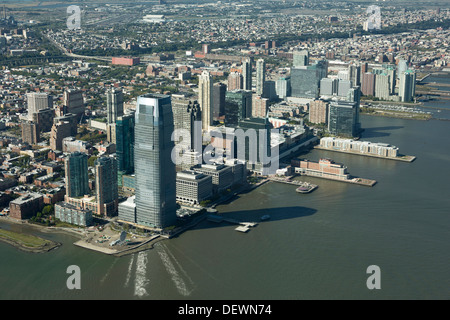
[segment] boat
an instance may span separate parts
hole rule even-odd
[[[262,222],[263,221],[270,219],[270,216],[268,215],[264,215],[260,218]]]

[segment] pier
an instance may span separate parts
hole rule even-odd
[[[309,193],[315,190],[319,186],[310,183],[297,180],[293,180],[293,178],[298,175],[293,175],[295,176],[290,176],[285,178],[277,177],[270,177],[268,181],[272,181],[287,184],[298,186],[296,190],[297,192],[302,193]]]
[[[344,150],[322,147],[318,145],[313,148],[320,150],[330,151],[357,155],[370,157],[383,159],[400,161],[407,162],[412,162],[417,158],[414,156],[406,155],[402,155],[395,157],[390,157],[378,155],[367,153],[363,153],[355,151]]]
[[[208,221],[217,223],[226,222],[239,225],[235,230],[244,233],[250,230],[251,227],[255,227],[259,224],[255,222],[240,222],[234,219],[228,218],[218,215],[208,215],[207,219]]]

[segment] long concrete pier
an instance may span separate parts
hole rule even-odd
[[[329,151],[351,154],[370,157],[383,159],[400,161],[407,162],[413,162],[416,158],[415,156],[405,155],[400,156],[396,157],[389,157],[371,154],[351,151],[334,149],[330,148],[321,147],[318,145],[313,147],[316,148],[314,149]]]

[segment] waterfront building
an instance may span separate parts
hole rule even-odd
[[[117,166],[117,160],[113,157],[101,156],[94,162],[95,172],[95,177],[96,199],[98,208],[97,210],[97,214],[105,217],[109,217],[117,215],[118,203],[118,189]]]
[[[212,197],[213,193],[213,187],[212,176],[206,175],[202,173],[196,172],[192,170],[185,170],[187,171],[178,172],[176,179],[176,195],[177,201],[192,204],[197,204]]]
[[[350,139],[345,139],[333,137],[325,137],[320,140],[320,147],[328,149],[341,151],[352,152],[363,154],[373,155],[385,157],[390,157],[394,158],[399,156],[399,149],[395,146],[389,144],[383,143],[375,143],[367,141],[363,141]]]
[[[330,159],[320,159],[319,162],[315,162],[308,160],[304,159],[299,161],[299,166],[295,166],[295,172],[303,175],[312,176],[331,179],[338,180],[349,180],[350,176],[347,170],[347,167],[341,164],[336,163]]]
[[[359,133],[359,125],[358,112],[359,104],[355,102],[343,101],[332,101],[329,106],[328,127],[329,132],[334,135],[341,136],[356,137]]]
[[[66,197],[82,197],[89,194],[88,163],[87,165],[88,156],[84,153],[76,152],[69,155],[65,160],[65,177],[66,193]]]
[[[134,150],[135,128],[135,117],[134,113],[132,113],[117,117],[116,124],[116,153],[118,165],[118,186],[122,188],[122,175],[126,174],[130,174],[134,172]]]
[[[91,210],[87,210],[76,206],[72,204],[64,202],[60,202],[55,204],[55,218],[60,220],[60,221],[68,223],[79,226],[86,227],[93,225],[93,215]]]
[[[125,201],[120,203],[118,207],[118,219],[123,222],[135,224],[137,223],[136,214],[136,198],[134,195],[130,197]]]
[[[271,166],[271,130],[273,127],[268,118],[249,118],[239,121],[238,129],[242,130],[245,136],[239,136],[238,131],[235,131],[235,158],[246,162],[246,169],[262,174],[265,172],[265,168]],[[248,134],[249,129],[256,134],[256,139],[252,139],[252,136]],[[245,150],[245,154],[239,154],[241,150]],[[244,148],[242,147],[242,143],[244,143]]]
[[[202,116],[202,129],[205,131],[209,131],[210,126],[212,126],[213,122],[213,111],[212,107],[213,99],[213,82],[210,73],[205,69],[199,77],[199,87],[198,102],[201,108]]]
[[[212,177],[213,193],[216,194],[221,192],[232,186],[234,181],[232,168],[223,164],[211,163],[213,164],[200,164],[193,167],[192,168],[193,171]]]
[[[415,95],[416,77],[416,73],[412,70],[407,70],[400,75],[399,96],[402,102],[410,102],[414,99]]]
[[[36,193],[26,193],[20,197],[10,202],[9,206],[10,212],[9,217],[20,220],[28,219],[36,215],[40,211],[44,208],[43,195]]]
[[[159,94],[148,94],[138,97],[135,118],[135,149],[136,199],[136,218],[137,224],[153,228],[161,229],[175,224],[176,220],[176,176],[175,165],[171,159],[171,153],[175,143],[170,139],[174,129],[172,108],[170,96]],[[204,110],[208,108],[208,104],[203,104]]]

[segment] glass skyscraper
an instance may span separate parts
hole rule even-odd
[[[291,69],[291,93],[293,97],[306,98],[317,99],[319,95],[320,80],[327,77],[328,71],[327,73],[328,68],[327,61],[322,60],[311,66],[295,67]]]
[[[359,108],[359,104],[357,102],[343,101],[332,101],[329,106],[329,110],[328,129],[330,133],[337,136],[348,137],[356,137],[359,133],[359,122],[358,118],[359,114],[357,108]]]
[[[252,92],[243,90],[235,90],[233,91],[227,91],[225,101],[225,125],[228,127],[237,127],[239,122],[240,121],[246,118],[251,117],[252,113]]]
[[[135,118],[135,144],[134,149],[135,153],[136,197],[136,224],[160,229],[174,225],[176,221],[176,176],[175,165],[171,158],[171,153],[174,147],[174,142],[170,139],[174,130],[171,96],[159,94],[147,94],[138,97]]]
[[[69,155],[65,160],[65,168],[66,196],[71,197],[82,197],[85,195],[89,194],[88,166],[87,162],[88,158],[87,154],[78,152],[76,152]]]
[[[135,121],[134,114],[128,114],[117,118],[116,124],[116,152],[118,163],[118,185],[122,187],[122,178],[123,174],[130,174],[134,172],[134,151]]]

